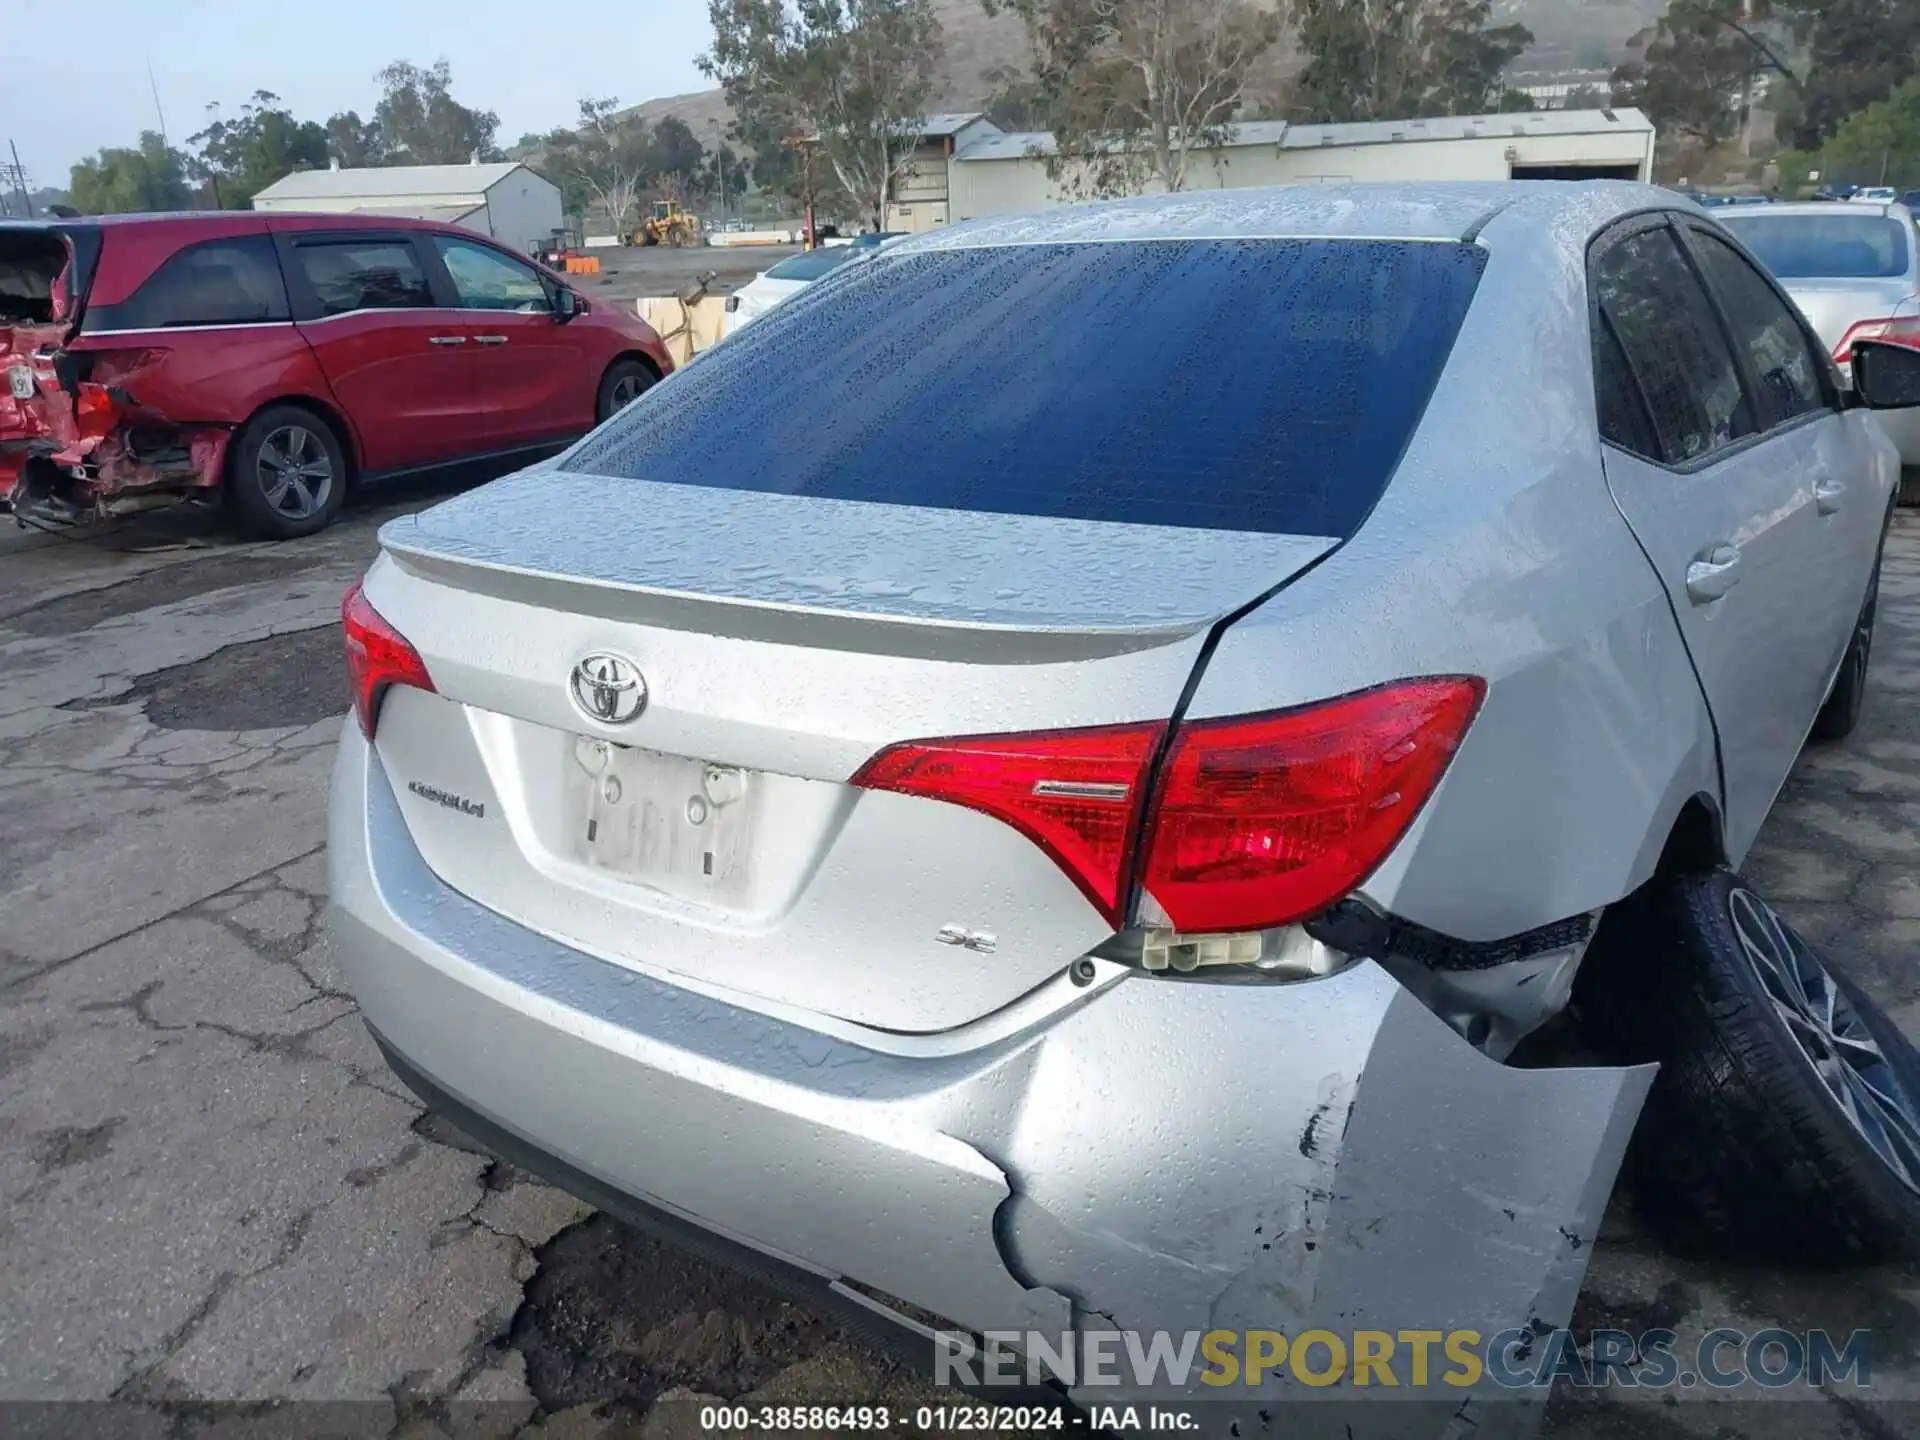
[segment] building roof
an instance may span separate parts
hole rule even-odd
[[[374,167],[295,171],[259,192],[259,196],[272,200],[306,200],[322,198],[480,196],[522,165],[518,162],[491,162],[478,164]]]
[[[409,204],[356,206],[351,213],[388,218],[408,218],[453,224],[461,221],[485,208],[483,204],[456,203],[451,205]]]
[[[1625,181],[1564,182],[1514,181],[1295,185],[1201,190],[1058,207],[1027,215],[984,218],[928,232],[889,248],[888,254],[1045,244],[1204,239],[1340,238],[1454,240],[1487,230],[1498,216],[1502,232],[1527,231],[1550,238],[1576,235],[1580,243],[1610,216],[1652,207],[1686,208],[1686,202],[1674,193]]]
[[[1653,133],[1653,124],[1638,109],[1623,109],[1528,112],[1305,126],[1279,121],[1250,121],[1231,126],[1224,148],[1276,146],[1292,150],[1440,140],[1589,135],[1616,133]],[[955,160],[969,162],[1003,160],[1056,153],[1058,144],[1050,131],[989,134],[970,141],[955,154]]]
[[[930,114],[924,117],[918,127],[918,134],[924,138],[938,138],[957,134],[971,125],[985,120],[984,112],[974,111]]]

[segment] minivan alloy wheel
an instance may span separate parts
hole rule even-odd
[[[1885,1052],[1813,949],[1752,891],[1739,887],[1728,896],[1730,918],[1743,951],[1786,1029],[1850,1125],[1906,1186],[1920,1192],[1920,1112],[1888,1062]]]
[[[273,430],[260,445],[256,467],[256,479],[269,506],[291,519],[302,520],[314,515],[327,504],[335,479],[333,466],[325,445],[310,430],[298,425],[284,425]]]
[[[610,391],[611,409],[616,412],[629,404],[640,396],[648,387],[643,377],[635,373],[628,373],[616,380]]]

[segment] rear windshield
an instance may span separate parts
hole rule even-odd
[[[1347,537],[1377,502],[1445,364],[1484,267],[1479,249],[1452,243],[1308,240],[1212,240],[1006,247],[880,255],[801,295],[701,358],[583,444],[568,468],[599,474],[723,488],[1006,514]]]
[[[68,261],[67,245],[54,230],[23,227],[16,229],[0,229],[0,322],[48,323],[56,318],[56,284]]]
[[[1910,269],[1910,226],[1892,217],[1874,214],[1850,214],[1838,209],[1831,213],[1788,215],[1753,213],[1715,217],[1782,280],[1825,278],[1843,279],[1898,278]]]
[[[852,246],[843,246],[819,249],[794,256],[778,263],[765,273],[767,278],[785,280],[810,281],[819,279],[851,257]]]

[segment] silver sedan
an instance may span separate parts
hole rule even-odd
[[[344,615],[355,694],[331,794],[332,925],[366,1019],[402,1078],[486,1142],[609,1209],[905,1334],[1004,1332],[1071,1395],[1112,1399],[1072,1357],[1111,1331],[1499,1330],[1564,1324],[1635,1122],[1672,1220],[1727,1246],[1852,1258],[1910,1247],[1920,1215],[1920,1057],[1736,872],[1805,740],[1846,734],[1860,713],[1897,457],[1866,407],[1920,401],[1920,351],[1860,343],[1851,387],[1766,271],[1706,215],[1653,188],[1536,185],[1256,190],[1128,201],[951,228],[838,271],[655,389],[554,462],[392,524]],[[1303,1390],[1281,1366],[1222,1400],[1193,1373],[1151,1376],[1154,1393],[1210,1397],[1221,1430]],[[1574,997],[1590,1058],[1574,1064],[1545,1042]]]

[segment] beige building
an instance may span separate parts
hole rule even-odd
[[[1198,160],[1187,189],[1358,182],[1604,178],[1651,181],[1655,129],[1638,109],[1516,113],[1338,125],[1293,125],[1283,122],[1249,122],[1234,127],[1227,145]],[[919,231],[966,219],[1025,213],[1071,202],[1070,186],[1053,181],[1046,164],[1056,145],[1051,133],[1004,133],[978,114],[931,117],[887,213],[887,228]]]

